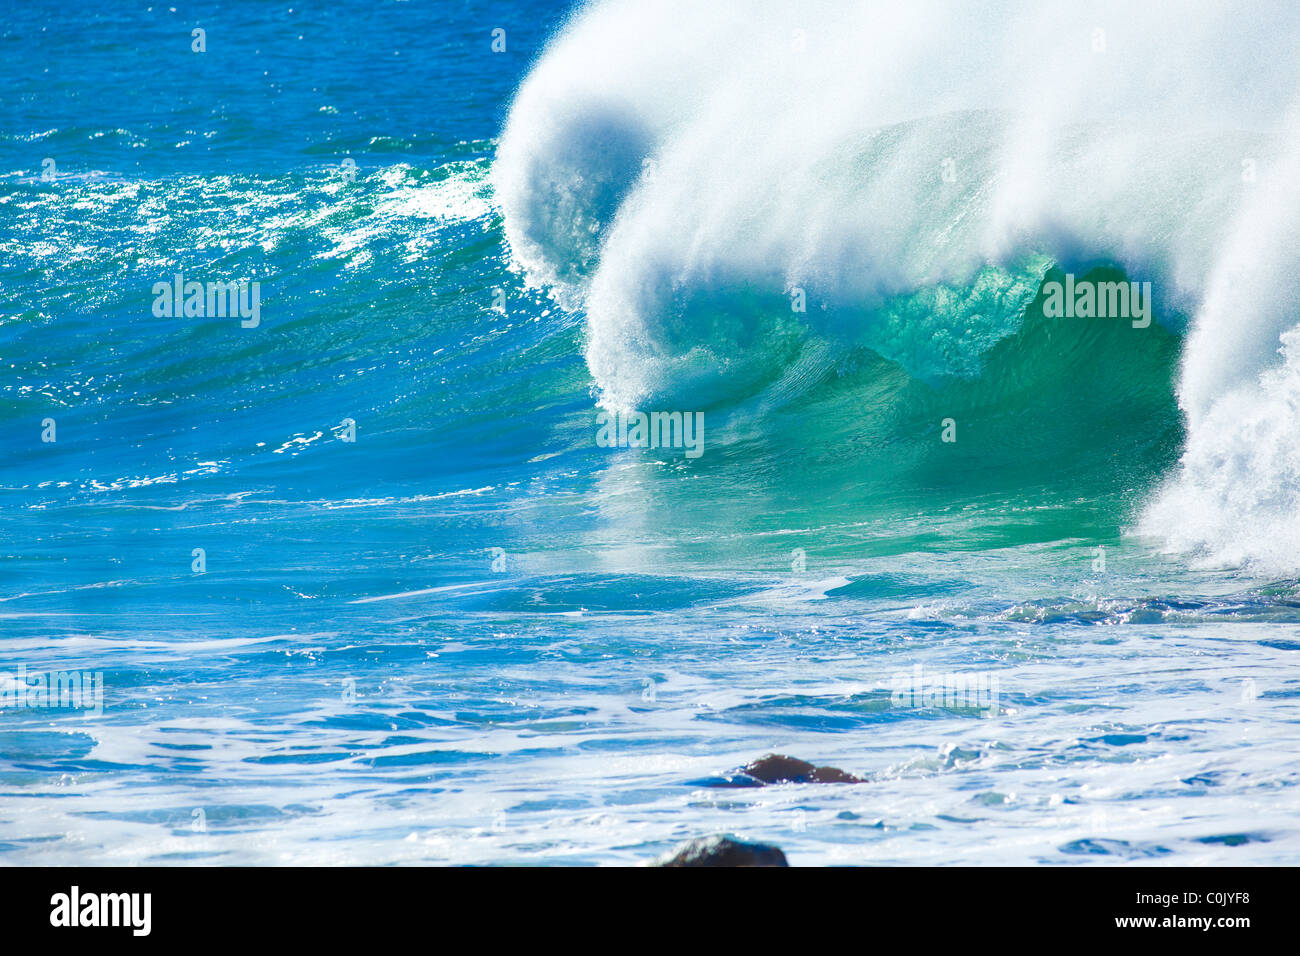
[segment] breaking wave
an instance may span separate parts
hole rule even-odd
[[[514,264],[530,283],[586,314],[586,358],[604,406],[772,409],[824,384],[864,350],[930,388],[987,379],[991,357],[1024,330],[1049,270],[1115,269],[1153,285],[1157,332],[1181,340],[1180,356],[1133,374],[1166,373],[1187,433],[1181,462],[1162,461],[1137,528],[1202,559],[1291,572],[1300,566],[1300,405],[1300,337],[1296,278],[1300,273],[1300,10],[1289,4],[1170,3],[1077,5],[1061,3],[673,3],[670,10],[614,0],[585,7],[555,38],[516,95],[492,175]],[[1017,373],[1043,392],[1064,362],[1122,363],[1129,346],[1067,356],[1051,350],[1083,341],[1072,332],[1031,336],[1046,353],[1021,355]],[[1122,404],[1096,392],[1078,397],[1099,407],[1084,435],[1098,456],[1112,454],[1107,438],[1146,425],[1121,422]],[[1243,73],[1243,63],[1268,63],[1268,70]]]

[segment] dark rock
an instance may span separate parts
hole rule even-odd
[[[729,835],[716,835],[711,837],[695,839],[678,847],[674,852],[659,859],[654,865],[662,867],[788,867],[788,863],[782,850],[776,846],[738,841]]]
[[[741,768],[742,773],[763,783],[859,783],[864,781],[860,778],[834,767],[819,767],[805,761],[785,755],[769,754]]]

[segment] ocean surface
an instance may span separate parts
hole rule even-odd
[[[1300,9],[1289,3],[1224,4],[800,3],[331,2],[5,4],[0,42],[0,864],[641,864],[694,837],[723,831],[781,846],[792,864],[1271,864],[1300,862],[1300,126]],[[1151,282],[1155,321],[1050,317],[1045,289],[1063,279]],[[598,442],[602,414],[702,413],[702,453]],[[740,786],[731,771],[771,751],[845,769],[865,783]],[[258,284],[257,313],[179,314],[160,303],[181,282]],[[81,707],[32,695],[51,671],[83,681]]]

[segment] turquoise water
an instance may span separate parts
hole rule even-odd
[[[892,218],[864,239],[854,229],[899,203],[898,171],[954,136],[1004,136],[1002,121],[984,114],[812,136],[808,164],[782,180],[808,229],[793,231],[766,165],[793,161],[781,152],[744,165],[686,133],[699,118],[661,105],[686,89],[712,89],[707,124],[727,127],[729,97],[695,75],[641,62],[673,48],[670,29],[630,51],[603,32],[666,16],[609,3],[565,28],[565,10],[541,3],[331,4],[327,10],[241,2],[181,8],[69,4],[6,10],[0,33],[0,692],[13,689],[19,670],[102,675],[103,708],[0,708],[0,861],[11,863],[640,863],[693,836],[724,830],[781,845],[793,863],[1277,863],[1297,860],[1296,786],[1300,779],[1300,586],[1269,541],[1215,538],[1213,495],[1177,499],[1179,476],[1196,487],[1201,416],[1186,396],[1199,313],[1195,298],[1159,297],[1156,325],[1046,319],[1040,287],[1072,270],[1098,281],[1146,277],[1155,266],[1107,242],[1106,222],[1019,244],[1008,255],[930,259],[935,234]],[[597,445],[600,408],[703,412],[704,454]],[[156,315],[154,285],[185,280],[260,283],[260,316]],[[719,788],[720,775],[772,750],[865,776],[865,784]],[[958,189],[915,205],[948,238],[987,212],[995,159],[966,152]],[[994,699],[897,700],[917,669],[998,687]],[[1284,461],[1277,479],[1221,522],[1240,529],[1294,502]],[[1158,499],[1208,527],[1192,547],[1162,527]],[[894,273],[891,241],[922,278]],[[807,288],[808,312],[791,310],[790,286]],[[892,202],[877,204],[866,185],[887,180]],[[753,127],[735,122],[738,154]]]

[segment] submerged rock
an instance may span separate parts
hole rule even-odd
[[[737,768],[720,775],[688,781],[688,785],[725,788],[761,787],[769,784],[782,783],[862,783],[867,781],[834,767],[819,767],[809,762],[785,755],[769,754],[741,768]]]
[[[860,778],[834,767],[819,767],[806,761],[784,755],[769,754],[741,768],[744,774],[762,783],[859,783],[864,781]]]
[[[709,837],[695,839],[678,847],[674,852],[659,859],[654,865],[661,867],[789,867],[782,849],[772,845],[739,841],[729,835],[716,835]]]

